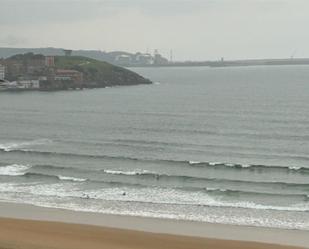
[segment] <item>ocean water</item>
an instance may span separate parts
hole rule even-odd
[[[0,200],[4,201],[75,210],[113,214],[131,215],[232,224],[309,230],[309,66],[270,66],[266,67],[218,68],[137,68],[133,70],[156,82],[152,85],[123,87],[77,91],[48,92],[0,93]]]

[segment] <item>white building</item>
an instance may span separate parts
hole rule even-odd
[[[4,80],[5,76],[5,67],[4,66],[0,64],[0,80]]]
[[[130,64],[132,60],[131,56],[124,54],[122,55],[118,55],[115,60],[116,60],[117,63],[122,64]]]
[[[16,83],[18,84],[18,88],[23,89],[39,89],[40,87],[39,80],[20,80]]]
[[[136,57],[136,61],[140,64],[145,65],[149,65],[153,64],[153,58],[150,54],[146,53],[147,54],[138,54]]]

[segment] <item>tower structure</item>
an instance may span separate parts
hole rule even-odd
[[[72,50],[65,49],[63,50],[65,54],[65,56],[71,56],[72,54]]]

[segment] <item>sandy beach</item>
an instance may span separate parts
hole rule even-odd
[[[91,249],[103,248],[126,249],[142,249],[146,248],[153,249],[157,248],[202,249],[208,248],[227,249],[263,249],[292,249],[297,247],[285,246],[279,246],[266,244],[234,241],[228,241],[212,239],[170,235],[158,234],[100,227],[95,226],[47,222],[7,219],[0,219],[0,249],[14,248],[31,249],[41,248],[68,249],[82,249],[86,248]]]
[[[178,248],[203,249],[208,248],[229,249],[263,249],[308,248],[309,238],[309,231],[304,231],[234,226],[171,220],[109,215],[79,212],[8,203],[0,203],[0,249],[27,249],[48,248],[52,249],[107,248],[111,249],[156,248]]]

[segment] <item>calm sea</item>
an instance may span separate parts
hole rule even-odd
[[[309,66],[270,66],[266,67],[218,68],[137,68],[133,70],[156,82],[152,85],[146,85],[77,91],[49,92],[0,93],[0,200],[5,201],[84,211],[211,222],[309,230]]]

